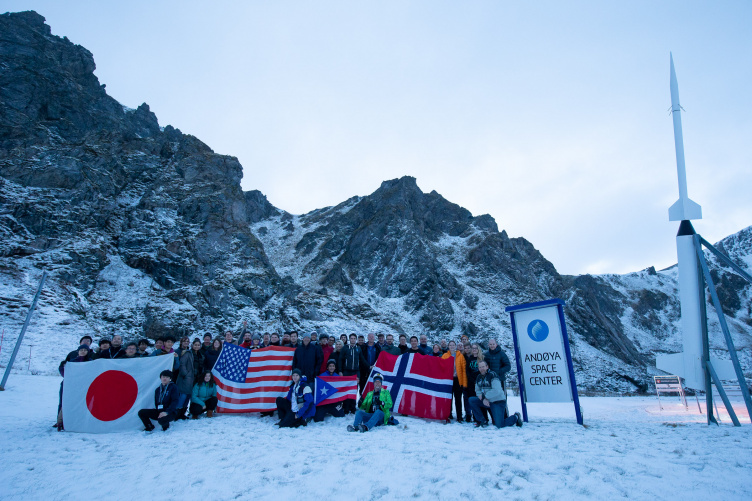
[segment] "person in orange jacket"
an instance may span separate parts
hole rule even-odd
[[[464,356],[457,349],[457,344],[453,340],[448,343],[448,351],[442,355],[442,359],[447,359],[454,356],[455,364],[452,393],[453,394],[455,410],[458,422],[463,422],[462,413],[463,386],[467,385],[465,370],[465,363]]]

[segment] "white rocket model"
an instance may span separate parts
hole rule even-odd
[[[703,350],[702,317],[700,300],[704,300],[704,289],[700,290],[700,274],[698,260],[693,240],[695,232],[690,220],[703,218],[700,205],[688,198],[681,118],[681,108],[679,98],[678,85],[672,55],[670,55],[670,88],[679,190],[679,199],[669,209],[669,221],[681,221],[678,233],[676,237],[681,311],[681,323],[684,353],[657,356],[656,361],[657,368],[684,378],[686,387],[705,390],[705,373],[702,360]],[[727,361],[714,360],[713,364],[717,371],[726,374],[733,369]]]

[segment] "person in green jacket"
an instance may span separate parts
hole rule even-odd
[[[212,417],[218,403],[217,396],[217,387],[213,380],[211,372],[206,372],[198,382],[193,386],[190,407],[190,414],[193,419],[197,419],[203,412],[207,412],[207,417]]]
[[[383,388],[383,377],[379,372],[373,376],[373,385],[374,389],[365,396],[356,412],[353,425],[348,425],[347,430],[351,432],[359,431],[366,432],[382,424],[387,424],[390,417],[390,411],[393,404],[389,391]]]

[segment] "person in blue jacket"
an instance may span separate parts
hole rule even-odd
[[[276,402],[277,406],[277,410],[280,420],[276,425],[282,428],[289,427],[293,428],[301,426],[306,426],[308,421],[315,415],[315,408],[312,389],[306,382],[306,379],[298,368],[292,371],[292,383],[286,397],[277,397]]]
[[[160,373],[161,385],[156,388],[155,393],[155,409],[143,409],[139,410],[138,415],[145,427],[145,431],[149,432],[154,430],[155,426],[151,423],[152,419],[157,421],[162,426],[162,430],[165,431],[169,428],[169,423],[177,418],[178,390],[176,384],[171,381],[173,371],[165,370]]]
[[[206,372],[198,382],[193,386],[190,405],[190,414],[193,419],[197,419],[203,412],[207,412],[207,417],[211,418],[218,402],[217,395],[217,388],[210,372]]]

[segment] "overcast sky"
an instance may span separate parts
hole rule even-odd
[[[674,264],[677,223],[668,221],[668,208],[678,197],[669,88],[669,51],[673,51],[682,105],[689,197],[702,205],[704,219],[693,224],[711,243],[752,224],[752,84],[752,1],[510,2],[374,1],[354,2],[172,2],[124,2],[4,1],[0,10],[36,10],[45,17],[53,32],[87,48],[94,54],[99,79],[118,102],[133,108],[146,101],[163,126],[170,124],[201,139],[218,153],[236,155],[244,167],[243,190],[260,189],[275,206],[297,215],[375,191],[383,180],[413,175],[424,192],[434,190],[477,215],[489,212],[509,235],[526,237],[564,274],[636,271],[651,265],[661,268]]]

